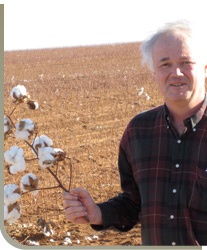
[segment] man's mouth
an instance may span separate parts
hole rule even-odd
[[[177,87],[184,86],[186,84],[182,83],[172,83],[174,84],[170,84],[170,86]]]

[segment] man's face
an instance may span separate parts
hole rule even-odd
[[[189,103],[193,105],[196,105],[204,99],[205,91],[205,78],[207,74],[207,66],[200,59],[198,55],[198,49],[194,46],[191,38],[179,32],[175,33],[165,34],[158,38],[154,44],[152,54],[153,58],[154,70],[154,78],[160,90],[164,97],[166,103],[172,103],[184,101]]]

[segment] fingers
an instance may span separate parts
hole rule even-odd
[[[71,191],[70,193],[75,196],[76,196],[81,199],[83,199],[89,197],[90,195],[88,191],[84,189],[80,188],[76,188],[72,190]]]
[[[69,207],[65,209],[65,213],[66,217],[69,221],[75,222],[76,219],[82,217],[86,216],[87,215],[86,208],[82,206],[78,206],[80,207]]]
[[[90,195],[88,191],[80,188],[76,188],[74,189],[69,192],[64,192],[63,195],[63,199],[83,199],[89,197],[90,197]]]
[[[63,200],[78,200],[78,196],[74,194],[73,195],[71,191],[70,193],[68,192],[63,192],[62,197],[63,195]]]
[[[86,219],[83,217],[87,215],[86,208],[80,200],[80,195],[83,197],[85,193],[86,192],[81,192],[83,191],[79,189],[77,190],[73,190],[69,193],[70,192],[64,192],[63,195],[63,206],[65,210],[65,213],[67,220],[77,223],[77,222],[82,223],[87,223]]]
[[[78,200],[78,196],[74,195],[72,195],[68,192],[64,192],[63,195],[63,206],[66,210],[69,207],[77,207],[82,206],[82,203]]]

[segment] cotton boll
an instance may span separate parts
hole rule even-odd
[[[54,149],[56,153],[55,157],[55,161],[59,161],[57,162],[62,161],[66,158],[65,157],[66,153],[61,149],[59,148],[54,148]]]
[[[34,123],[29,119],[24,119],[21,121],[25,121],[25,129],[32,130],[34,129]]]
[[[28,94],[26,89],[25,86],[21,85],[16,85],[18,86],[14,87],[10,93],[10,94],[12,98],[13,99],[17,101],[22,102],[27,99]]]
[[[48,237],[54,234],[54,231],[52,229],[51,230],[47,224],[46,226],[44,226],[43,230],[43,234]]]
[[[35,129],[35,126],[33,122],[29,119],[24,119],[22,120],[18,123],[15,125],[16,129],[15,136],[17,139],[28,140],[33,133]]]
[[[13,126],[11,120],[7,117],[4,115],[4,137],[6,137],[6,135],[10,134],[12,131]]]
[[[38,188],[38,179],[34,174],[30,173],[22,177],[20,186],[21,186],[22,191],[25,192],[31,191],[30,193],[33,195],[37,195],[38,191],[39,190],[35,190]],[[35,191],[32,191],[33,190]]]
[[[9,184],[4,186],[4,201],[5,205],[8,205],[6,206],[16,203],[21,197],[21,193],[19,187],[15,184]]]
[[[15,135],[16,139],[29,140],[29,138],[31,135],[28,131],[24,130],[22,131],[16,130]]]
[[[23,161],[20,161],[17,163],[11,166],[10,167],[10,173],[12,174],[16,174],[17,172],[24,171],[26,169],[25,160],[21,160]]]
[[[15,158],[16,153],[17,153],[18,148],[17,146],[13,146],[9,148],[11,149],[9,150],[4,153],[4,157],[5,161],[9,163],[9,164],[13,164],[16,163]]]
[[[39,242],[28,240],[25,242],[29,245],[34,246],[39,246],[40,245]]]
[[[40,138],[41,142],[45,144],[45,146],[49,147],[52,146],[52,142],[53,143],[51,139],[45,135],[41,135]]]
[[[44,147],[46,148],[41,148],[40,147],[38,156],[39,160],[39,163],[40,167],[44,169],[45,168],[52,166],[54,162],[55,158],[56,157],[54,157],[56,153],[54,149],[50,147]]]
[[[49,147],[46,147],[39,149],[39,157],[41,157],[48,154],[54,154],[57,152],[53,149],[55,148]]]
[[[9,129],[7,125],[6,127],[4,124],[4,134],[8,132]]]
[[[39,160],[39,164],[42,169],[44,169],[48,167],[53,166],[54,160],[55,159],[54,156],[53,156],[50,154],[45,154],[47,155],[43,155]]]
[[[26,169],[24,156],[24,152],[22,148],[18,148],[17,146],[14,146],[10,147],[10,150],[6,151],[4,154],[5,161],[13,165],[11,166],[10,167],[10,173],[12,174],[16,174],[16,172],[20,171],[24,171]]]
[[[65,237],[64,240],[64,244],[72,244],[72,242],[70,238],[69,237]]]
[[[17,170],[15,165],[12,165],[11,167],[10,165],[9,172],[14,175],[15,174],[17,173]]]
[[[21,206],[19,204],[15,203],[16,204],[7,205],[9,206],[5,205],[4,206],[4,222],[5,220],[8,224],[12,224],[14,223],[20,218],[21,214]]]
[[[11,168],[9,169],[11,174],[16,174],[18,172],[24,171],[26,169],[25,160],[23,159],[24,160],[20,161],[17,163],[9,167]]]
[[[142,95],[144,91],[144,87],[141,87],[140,92],[139,90],[138,94],[140,97]]]
[[[16,163],[15,158],[15,156],[18,150],[18,147],[17,146],[13,146],[9,148],[11,149],[7,151],[4,153],[4,155],[5,161],[9,163],[9,164],[13,164]]]
[[[38,150],[41,148],[48,147],[52,146],[52,142],[53,143],[51,139],[45,135],[41,135],[40,137],[35,138],[35,140],[33,142],[33,146],[38,153]],[[34,154],[34,151],[33,152]]]
[[[39,108],[39,104],[37,102],[29,100],[27,103],[28,107],[33,110],[35,110]]]
[[[15,164],[19,162],[17,161],[22,161],[24,158],[24,152],[22,148],[18,148],[17,146],[12,146],[11,145],[10,150],[6,151],[4,154],[5,161],[9,163],[10,164]]]

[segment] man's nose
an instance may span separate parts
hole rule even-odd
[[[174,65],[172,73],[174,77],[175,76],[183,76],[182,70],[179,68],[181,67],[175,66]]]

